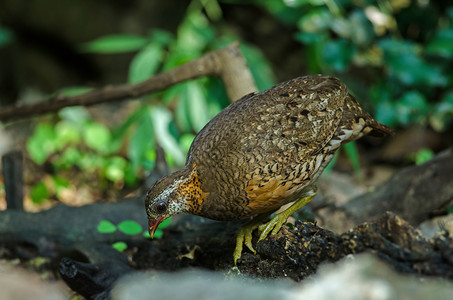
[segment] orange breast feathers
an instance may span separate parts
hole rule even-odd
[[[253,214],[263,213],[278,209],[283,205],[293,200],[296,187],[291,181],[272,178],[267,181],[254,179],[252,178],[249,182],[245,190],[250,201],[248,206]]]
[[[200,212],[204,201],[209,193],[206,193],[202,190],[198,172],[195,163],[192,166],[192,171],[189,175],[178,187],[176,193],[181,195],[182,198],[186,199],[189,210],[190,213],[196,215]]]

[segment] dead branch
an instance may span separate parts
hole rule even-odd
[[[58,95],[50,99],[46,100],[30,105],[17,105],[6,107],[0,110],[0,121],[4,122],[27,117],[53,112],[65,107],[81,105],[88,106],[105,102],[127,99],[139,97],[149,93],[159,91],[181,82],[204,76],[217,76],[221,78],[231,101],[235,100],[246,94],[257,91],[253,78],[239,49],[239,43],[236,42],[226,47],[216,51],[211,52],[197,59],[168,71],[161,73],[142,82],[135,84],[112,85],[103,87],[80,95],[70,96]]]
[[[369,192],[355,198],[343,205],[338,207],[329,207],[321,211],[322,226],[338,232],[342,232],[353,226],[376,218],[387,210],[397,214],[415,226],[428,219],[432,212],[440,209],[444,207],[453,200],[453,187],[452,183],[453,165],[453,147],[439,154],[431,160],[421,165],[408,167],[398,171],[388,181]]]

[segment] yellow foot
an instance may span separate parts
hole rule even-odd
[[[258,242],[262,240],[267,237],[269,233],[276,234],[281,228],[286,221],[289,216],[290,216],[313,199],[316,193],[316,190],[313,195],[307,196],[299,200],[289,207],[289,208],[273,217],[270,221],[264,224],[261,224],[262,220],[270,214],[263,214],[256,217],[250,222],[246,224],[239,228],[238,234],[236,240],[236,247],[233,254],[234,263],[236,266],[237,260],[242,256],[243,245],[247,246],[255,255],[256,252],[252,244],[252,234],[254,230],[258,228],[260,235]]]
[[[242,253],[243,245],[248,246],[246,247],[256,255],[256,252],[252,244],[252,235],[254,230],[258,228],[263,220],[269,216],[269,214],[262,214],[257,216],[249,222],[239,228],[236,240],[236,247],[233,254],[234,264],[236,265],[238,259],[241,257]]]
[[[241,256],[242,254],[243,244],[249,248],[255,255],[257,253],[256,252],[252,245],[252,234],[255,229],[259,226],[258,224],[254,224],[254,226],[252,226],[246,225],[240,228],[239,229],[238,234],[236,240],[236,246],[233,254],[234,262],[235,266],[237,262],[237,261]]]
[[[304,197],[299,200],[292,205],[284,211],[276,215],[268,222],[259,226],[258,228],[261,234],[258,240],[258,242],[266,238],[270,234],[276,234],[286,222],[289,216],[293,214],[308,203],[314,198],[315,194],[313,195]]]

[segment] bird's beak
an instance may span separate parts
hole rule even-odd
[[[156,219],[149,219],[149,234],[152,239],[154,235],[154,234],[157,229],[159,225],[165,218],[165,216],[162,216]]]

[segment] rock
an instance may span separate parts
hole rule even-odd
[[[69,294],[63,283],[51,283],[41,279],[39,274],[33,273],[18,269],[19,268],[6,267],[2,264],[0,267],[0,283],[1,299],[28,300],[28,299],[41,300],[54,300],[69,299]]]
[[[262,280],[246,278],[242,276],[197,270],[176,272],[174,273],[158,272],[135,273],[130,276],[123,277],[112,289],[112,300],[138,299],[150,299],[151,295],[155,299],[214,299],[218,300],[229,299],[269,299],[296,300],[317,299],[321,300],[340,299],[360,299],[375,300],[400,299],[404,300],[431,299],[449,299],[453,293],[453,283],[440,279],[432,279],[407,275],[402,275],[372,254],[363,254],[359,255],[351,255],[335,264],[326,264],[320,267],[319,272],[296,285],[287,281],[277,280]]]
[[[123,277],[114,287],[111,294],[113,300],[123,300],[127,299],[146,300],[151,298],[156,299],[177,300],[181,299],[192,300],[202,300],[206,299],[227,300],[233,299],[237,300],[262,299],[290,299],[288,291],[289,283],[279,280],[268,281],[266,280],[255,280],[239,277],[233,277],[225,276],[220,273],[197,270],[188,270],[174,273],[160,272],[135,273],[129,276]]]
[[[342,299],[358,299],[377,300],[398,299],[402,300],[433,299],[449,299],[453,293],[453,283],[440,279],[432,279],[407,275],[403,275],[397,272],[385,263],[369,253],[360,255],[351,255],[335,264],[324,265],[320,267],[318,273],[304,281],[301,285],[291,292],[291,299],[315,299],[319,300]]]

